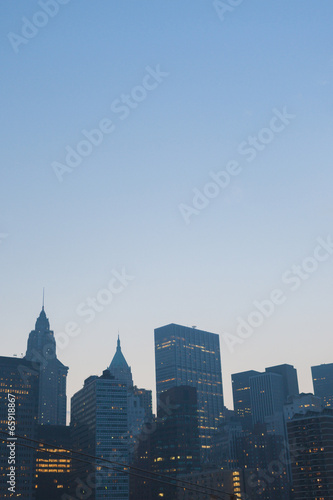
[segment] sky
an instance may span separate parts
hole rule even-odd
[[[45,286],[45,309],[56,336],[58,357],[68,368],[68,398],[81,388],[86,377],[103,372],[114,355],[119,330],[123,352],[131,368],[137,386],[155,390],[153,329],[171,322],[220,334],[225,405],[232,407],[231,374],[251,369],[262,371],[266,367],[289,362],[298,369],[300,391],[312,392],[310,366],[333,362],[332,348],[333,234],[332,220],[333,42],[333,4],[329,0],[261,1],[147,1],[30,0],[0,2],[1,106],[0,262],[1,270],[0,307],[1,356],[24,355],[28,336],[41,309],[43,290]]]

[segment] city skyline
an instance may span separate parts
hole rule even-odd
[[[93,373],[88,367],[83,379],[78,381],[78,385],[73,389],[68,390],[68,383],[67,386],[67,423],[70,415],[70,400],[73,395],[83,387],[85,379],[91,376],[101,376],[103,371],[111,368],[110,360],[117,360],[116,365],[121,360],[126,366],[131,380],[132,375],[131,372],[132,363],[129,367],[127,361],[127,354],[124,355],[120,346],[120,341],[124,341],[119,332],[115,335],[116,345],[116,352],[114,352],[114,346],[110,354],[108,362],[105,366],[101,366]],[[39,347],[40,354],[35,350],[32,358],[32,362],[41,363],[47,368],[49,362],[48,353],[44,356],[42,351],[44,346],[53,347],[55,338],[56,346],[56,361],[61,355],[62,351],[57,349],[57,332],[51,331],[52,336],[54,333],[54,339],[51,339],[51,343],[44,339]],[[226,387],[231,389],[231,397],[223,404],[229,409],[234,409],[234,398],[237,395],[232,393],[232,375],[241,376],[248,372],[232,372],[226,377],[223,376],[223,360],[221,364],[222,378],[222,400],[224,399]],[[50,334],[50,320],[46,313],[43,305],[40,313],[37,319],[36,323],[42,326],[43,333]],[[321,363],[318,365],[311,364],[308,368],[311,378],[311,387],[307,389],[300,384],[299,393],[314,393],[312,368],[331,367],[333,363]],[[281,365],[282,367],[286,363],[279,363],[272,367],[267,368],[267,363],[263,361],[261,372],[256,370],[256,366],[251,366],[249,373],[261,375],[269,371],[274,371]],[[189,331],[193,330],[198,332],[209,333],[209,332],[200,330],[195,326],[190,327],[172,323],[153,329],[161,332],[169,327],[177,327]],[[153,395],[154,411],[156,411],[156,374],[154,369],[154,378],[151,382],[151,385],[137,383],[138,386],[143,386],[147,389],[152,391]],[[76,336],[72,334],[78,331],[72,324],[70,328],[66,330],[70,333],[63,333],[58,337],[63,341],[69,341]],[[68,372],[67,379],[71,372],[71,365],[64,367]],[[27,337],[27,343],[29,346],[29,337],[34,331],[33,329]],[[119,373],[123,373],[123,368],[119,366]],[[154,345],[154,331],[151,338]],[[298,378],[299,374],[296,366],[295,367]],[[14,354],[15,357],[20,358],[20,356]],[[21,353],[22,359],[25,353]],[[169,384],[170,388],[174,385]],[[217,335],[211,333],[209,335]],[[128,375],[121,375],[127,377]]]
[[[160,0],[153,2],[57,2],[52,14],[43,0],[23,3],[6,2],[1,5],[0,30],[2,53],[1,106],[5,118],[1,130],[0,243],[2,356],[25,353],[27,337],[40,310],[42,287],[46,288],[46,310],[58,339],[58,357],[68,368],[68,396],[77,391],[90,373],[100,374],[109,364],[119,330],[123,349],[138,386],[154,389],[154,328],[173,323],[219,333],[226,406],[232,407],[231,374],[286,363],[297,367],[301,391],[312,392],[311,366],[332,362],[329,350],[332,326],[331,301],[333,283],[331,165],[333,53],[331,24],[333,5],[327,2],[235,2],[223,15],[216,2],[186,0],[176,5]]]

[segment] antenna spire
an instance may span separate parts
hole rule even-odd
[[[44,310],[44,306],[45,292],[45,287],[43,287],[43,297],[42,306],[42,310]]]

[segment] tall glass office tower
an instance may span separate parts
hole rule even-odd
[[[333,363],[329,364],[323,364],[316,366],[311,367],[314,391],[314,394],[322,398],[325,407],[333,409]]]
[[[219,335],[194,328],[171,324],[155,329],[155,355],[156,377],[156,388],[158,401],[161,393],[175,386],[188,385],[197,388],[199,432],[203,460],[211,446],[213,437],[222,418],[223,406],[223,395]]]

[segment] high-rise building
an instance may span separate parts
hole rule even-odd
[[[283,377],[276,373],[270,372],[266,372],[261,374],[250,377],[250,388],[253,425],[260,423],[265,423],[269,432],[274,432],[281,435],[284,435],[284,426],[283,413],[284,397],[285,393],[284,388]]]
[[[198,424],[197,390],[193,387],[187,386],[176,386],[161,393],[157,408],[158,414],[158,422],[156,431],[152,436],[153,470],[160,474],[165,474],[176,478],[181,474],[193,473],[200,470],[200,456],[201,452],[199,439]],[[157,484],[151,486],[155,489],[155,497],[174,498],[176,491],[175,487]]]
[[[66,425],[66,380],[68,368],[61,363],[57,358],[56,351],[56,343],[53,331],[50,330],[50,324],[43,307],[35,325],[35,329],[29,333],[27,349],[25,358],[39,367],[40,374],[39,403],[39,413],[38,420],[40,425]]]
[[[288,397],[295,396],[299,394],[299,388],[298,383],[297,370],[291,365],[285,364],[275,366],[266,368],[265,371],[269,373],[275,373],[281,375],[283,380],[284,400],[287,401]]]
[[[150,422],[152,418],[152,392],[144,389],[139,389],[133,385],[133,379],[131,369],[122,353],[119,335],[118,336],[116,352],[108,368],[109,371],[114,378],[127,386],[127,409],[128,423],[129,445],[129,454],[130,461],[132,460],[134,449],[137,443],[137,437],[140,433],[145,422]]]
[[[251,430],[253,426],[252,421],[252,410],[251,403],[250,382],[250,378],[261,373],[250,369],[250,371],[241,372],[241,373],[232,374],[232,387],[233,397],[235,416],[237,416],[242,424],[243,429],[247,431]]]
[[[128,436],[127,413],[127,385],[111,376],[109,370],[105,370],[102,376],[92,376],[85,380],[83,388],[74,395],[71,400],[71,413],[72,445],[74,450],[83,452],[101,458],[120,463],[128,464]],[[106,463],[97,459],[95,465],[91,465],[73,461],[74,479],[79,478],[81,482],[81,498],[89,498],[89,500],[128,500],[129,494],[129,479],[127,474],[119,470],[113,470],[102,467]]]
[[[33,440],[37,438],[37,428],[39,393],[39,370],[30,362],[24,359],[5,357],[0,357],[0,430],[4,433],[12,433],[11,436],[0,434],[1,445],[0,462],[0,484],[1,498],[19,498],[23,500],[32,500],[35,487],[35,451],[28,446],[33,446],[30,441],[21,440],[18,436]],[[13,478],[14,489],[8,490],[13,485],[9,482]]]
[[[219,336],[213,333],[174,324],[170,324],[165,326],[155,329],[155,350],[156,384],[157,398],[159,399],[163,392],[175,386],[187,385],[197,388],[199,429],[199,434],[203,459],[212,445],[212,437],[216,432],[222,417],[223,409],[223,398],[221,364]]]
[[[310,411],[305,414],[296,414],[287,424],[289,446],[290,448],[293,490],[293,500],[312,500],[316,499],[329,500],[333,499],[333,410],[325,408],[322,412],[316,412]]]
[[[322,398],[325,407],[333,409],[333,363],[328,364],[323,364],[311,367],[313,380],[314,394],[317,396]]]
[[[36,500],[62,500],[69,491],[69,479],[71,471],[72,457],[69,451],[71,447],[70,430],[69,426],[38,425],[38,449],[36,455]]]

